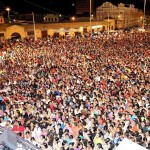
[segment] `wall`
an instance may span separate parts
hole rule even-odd
[[[55,31],[54,29],[48,29],[48,36],[49,34],[51,38],[52,37]]]
[[[41,38],[42,34],[41,35],[41,30],[36,30],[36,36],[37,38]]]

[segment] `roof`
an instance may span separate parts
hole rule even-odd
[[[36,24],[36,29],[41,29],[39,30],[43,29],[41,30],[45,29],[43,30],[50,29],[57,29],[64,28],[66,29],[75,28],[77,29],[81,27],[86,27],[90,26],[90,22],[69,22],[65,23],[46,23]],[[107,21],[95,21],[91,23],[93,27],[94,26],[101,25],[106,25],[108,24]],[[6,28],[10,27],[15,25],[16,24],[4,24],[0,26],[0,32],[5,32]],[[26,25],[17,25],[18,26],[23,27],[26,29],[24,30],[29,30],[33,29],[33,24],[28,24]]]
[[[49,29],[50,28],[54,29],[67,28],[73,28],[86,27],[90,26],[90,23],[88,22],[69,22],[65,23],[56,23],[42,24],[36,24],[36,29],[41,29],[45,28]],[[95,22],[92,22],[92,26],[94,26],[102,24],[107,24],[107,22],[103,21],[104,22],[101,21],[97,22],[99,21]],[[33,24],[28,25],[24,26],[26,28],[24,29],[29,29],[33,28]]]

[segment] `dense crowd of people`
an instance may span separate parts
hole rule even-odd
[[[141,145],[146,148],[150,149],[150,130],[149,77],[150,33],[128,33],[120,31],[109,35],[102,33],[97,36],[72,37],[47,38],[39,39],[29,38],[22,40],[6,40],[1,42],[0,71],[0,126],[6,127],[15,132],[20,136],[44,150],[55,150],[114,150],[125,137]]]

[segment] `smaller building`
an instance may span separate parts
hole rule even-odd
[[[52,22],[59,22],[59,20],[60,16],[57,14],[48,14],[44,15],[44,16],[43,20],[44,18],[44,22],[49,22],[47,23]]]
[[[33,14],[32,13],[30,14],[20,14],[18,18],[20,20],[22,20],[30,22],[31,21],[32,23],[33,19]],[[43,15],[41,14],[34,13],[34,16],[35,22],[42,22],[43,20]]]
[[[99,34],[102,30],[102,32],[108,29],[108,22],[106,21],[93,21],[92,23],[91,21],[91,26],[89,22],[73,22],[59,23],[35,24],[35,31],[34,33],[33,24],[21,25],[3,24],[5,25],[0,26],[0,39],[15,39],[19,38],[24,39],[24,38],[36,36],[36,38],[54,37],[65,36],[69,36],[71,37],[76,36],[80,36],[84,35],[91,34],[91,28],[92,30],[92,34]],[[115,25],[114,20],[110,20],[109,24],[109,28],[113,30]]]

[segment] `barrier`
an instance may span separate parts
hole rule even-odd
[[[23,150],[39,150],[41,149],[37,147],[28,141],[22,138],[15,133],[10,130],[10,129],[2,127],[1,125],[0,127],[0,150],[1,148],[3,149],[16,150],[20,150],[18,149]]]

